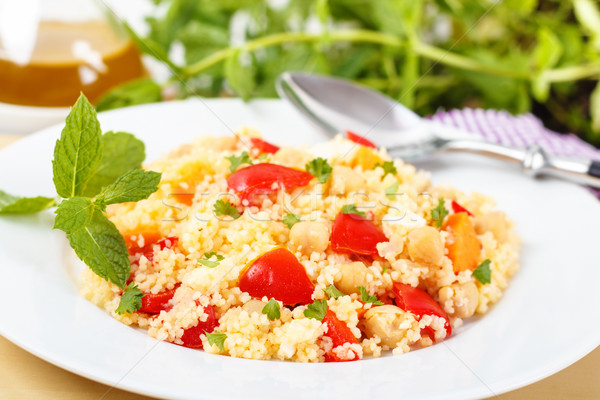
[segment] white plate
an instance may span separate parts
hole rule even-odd
[[[582,188],[554,180],[534,182],[502,164],[463,156],[447,156],[430,165],[435,183],[447,182],[467,191],[476,190],[496,197],[499,206],[518,223],[518,232],[523,238],[522,268],[514,278],[503,299],[484,317],[468,323],[443,343],[404,355],[347,363],[313,364],[235,359],[183,348],[147,337],[144,332],[124,326],[79,296],[74,281],[78,278],[66,261],[70,253],[61,232],[51,231],[52,215],[49,211],[32,217],[0,217],[0,264],[2,317],[0,321],[0,334],[39,357],[78,374],[126,390],[162,397],[189,399],[273,399],[328,398],[362,399],[369,398],[462,399],[491,396],[532,383],[568,366],[600,344],[600,297],[597,293],[600,271],[599,235],[600,207],[597,200]],[[146,143],[150,160],[201,133],[230,134],[230,129],[248,125],[258,127],[269,141],[282,144],[307,144],[326,139],[285,104],[278,101],[257,101],[246,105],[236,100],[194,100],[129,108],[101,114],[102,129],[132,131]],[[52,149],[62,127],[56,126],[33,135],[0,152],[0,188],[19,195],[54,195],[51,174]]]

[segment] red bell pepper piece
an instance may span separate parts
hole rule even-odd
[[[377,149],[377,146],[373,143],[364,137],[352,132],[349,130],[347,130],[346,133],[348,140],[354,142],[363,146],[372,148]]]
[[[382,231],[368,219],[357,214],[349,214],[339,213],[333,224],[331,239],[331,245],[333,250],[340,253],[347,253],[374,256],[378,254],[376,246],[378,243],[388,241],[388,239]]]
[[[279,165],[270,163],[259,163],[241,169],[235,172],[227,178],[228,187],[237,193],[242,199],[246,199],[250,202],[255,195],[268,194],[275,192],[280,189],[292,189],[296,187],[306,186],[314,177],[308,172]]]
[[[248,263],[241,273],[239,286],[242,291],[247,292],[253,297],[258,298],[265,296],[281,301],[286,305],[307,304],[312,302],[312,295],[314,291],[314,286],[307,274],[304,267],[288,249],[281,247],[277,247],[265,253]]]
[[[350,329],[344,322],[339,320],[334,312],[328,309],[322,322],[327,324],[328,330],[324,335],[332,340],[332,350],[338,346],[342,346],[346,343],[358,343],[358,341]],[[329,351],[325,356],[325,362],[335,362],[354,361],[360,359],[357,354],[354,359],[348,360],[339,358],[333,351]]]
[[[473,214],[468,210],[462,206],[458,203],[453,200],[451,204],[454,213],[466,212],[469,216],[473,216]]]
[[[396,297],[395,300],[397,306],[404,310],[412,313],[419,317],[419,318],[425,315],[437,316],[445,319],[446,338],[450,336],[452,332],[449,318],[447,314],[439,304],[426,292],[422,289],[405,284],[397,282],[393,284],[393,291]],[[433,340],[434,338],[434,330],[427,326],[424,330]]]
[[[181,284],[179,282],[173,289],[160,292],[156,294],[148,293],[144,293],[144,297],[142,297],[142,307],[137,311],[152,314],[158,314],[162,311],[169,311],[171,308],[170,301],[173,297],[176,291]]]
[[[215,316],[213,306],[209,305],[204,307],[204,311],[208,316],[206,322],[198,321],[198,325],[185,329],[183,334],[181,338],[184,347],[197,348],[202,348],[203,346],[200,336],[206,332],[211,333],[215,330],[218,325],[218,322]]]
[[[250,138],[250,141],[253,148],[258,149],[260,153],[267,153],[272,154],[276,153],[279,149],[279,147],[263,140],[258,138]]]

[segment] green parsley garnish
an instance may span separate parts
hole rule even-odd
[[[233,156],[226,157],[230,162],[231,163],[230,167],[230,171],[231,173],[235,172],[238,167],[243,164],[248,164],[252,165],[252,161],[249,156],[248,152],[244,152],[239,156],[231,155]]]
[[[205,331],[206,336],[208,341],[210,345],[217,345],[218,348],[223,352],[225,352],[224,343],[224,342],[227,337],[227,335],[217,330],[216,329],[213,333],[209,333]]]
[[[268,318],[272,321],[280,318],[280,306],[278,302],[274,299],[273,298],[269,300],[269,302],[263,307],[262,312],[262,314],[266,314]]]
[[[379,164],[375,165],[375,168],[379,167],[383,169],[384,171],[384,176],[388,174],[396,175],[397,171],[396,167],[392,161],[385,161],[381,164]]]
[[[215,215],[220,216],[231,216],[234,220],[241,216],[236,207],[231,204],[229,200],[225,200],[219,199],[214,203],[214,209]]]
[[[382,272],[382,274],[385,274],[388,270],[388,268],[387,267],[383,267]]]
[[[290,213],[288,213],[283,219],[283,223],[288,226],[289,230],[290,229],[297,223],[301,221],[301,217],[298,215]]]
[[[343,214],[354,214],[358,215],[362,217],[366,217],[366,213],[358,210],[356,206],[353,204],[347,204],[342,207],[341,212]]]
[[[399,182],[397,181],[390,185],[389,187],[385,188],[385,194],[390,200],[394,200],[397,194],[397,193],[399,186]]]
[[[486,259],[480,264],[478,266],[473,272],[473,277],[483,284],[487,284],[491,283],[491,271],[490,267],[491,261],[490,259]]]
[[[116,310],[116,313],[121,315],[125,313],[132,313],[136,311],[141,307],[142,303],[142,297],[145,296],[141,290],[132,281],[126,288],[124,292],[121,296],[119,304]]]
[[[325,183],[330,177],[332,171],[332,167],[328,164],[327,160],[319,157],[307,163],[305,167],[307,172],[311,174],[316,177],[321,184]]]
[[[224,260],[225,256],[214,253],[216,252],[211,252],[209,253],[205,253],[203,259],[199,259],[198,262],[201,264],[206,266],[210,268],[214,268],[218,266],[220,262],[220,261]],[[216,260],[209,260],[214,257],[216,258]]]
[[[440,229],[442,225],[445,217],[449,214],[449,212],[445,207],[445,200],[441,197],[438,202],[438,204],[435,208],[431,210],[431,214],[432,218],[435,222],[435,226]]]
[[[327,311],[327,300],[315,300],[313,303],[308,305],[306,310],[304,310],[304,315],[308,318],[313,318],[318,320],[323,321]]]
[[[371,303],[375,305],[383,305],[384,303],[378,300],[378,298],[374,295],[370,295],[364,286],[360,286],[356,287],[360,290],[361,296],[361,301],[365,303]]]
[[[265,161],[268,157],[269,156],[268,153],[261,153],[258,157],[259,160],[261,161]]]
[[[345,296],[345,294],[338,289],[333,285],[329,285],[324,291],[330,298],[332,298],[336,299],[342,296]]]

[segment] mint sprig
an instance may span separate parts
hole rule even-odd
[[[11,195],[1,190],[0,191],[0,214],[26,214],[39,212],[57,205],[57,199],[53,198],[40,196],[36,197],[20,197]]]
[[[153,171],[146,171],[139,169],[131,170],[120,177],[113,183],[103,189],[94,202],[98,206],[102,208],[107,205],[128,202],[134,202],[148,198],[153,193],[157,190],[160,182],[161,174]]]

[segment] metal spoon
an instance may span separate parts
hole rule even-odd
[[[443,152],[464,152],[484,155],[520,164],[525,173],[533,177],[540,175],[547,175],[594,187],[600,188],[600,162],[583,159],[568,158],[548,155],[539,145],[535,144],[527,148],[516,148],[496,144],[485,141],[471,133],[422,118],[401,104],[377,92],[342,79],[303,73],[286,72],[279,76],[276,84],[277,90],[281,97],[288,100],[302,113],[332,136],[348,130],[364,135],[377,145],[386,147],[391,155],[409,161],[418,161],[431,158]]]

